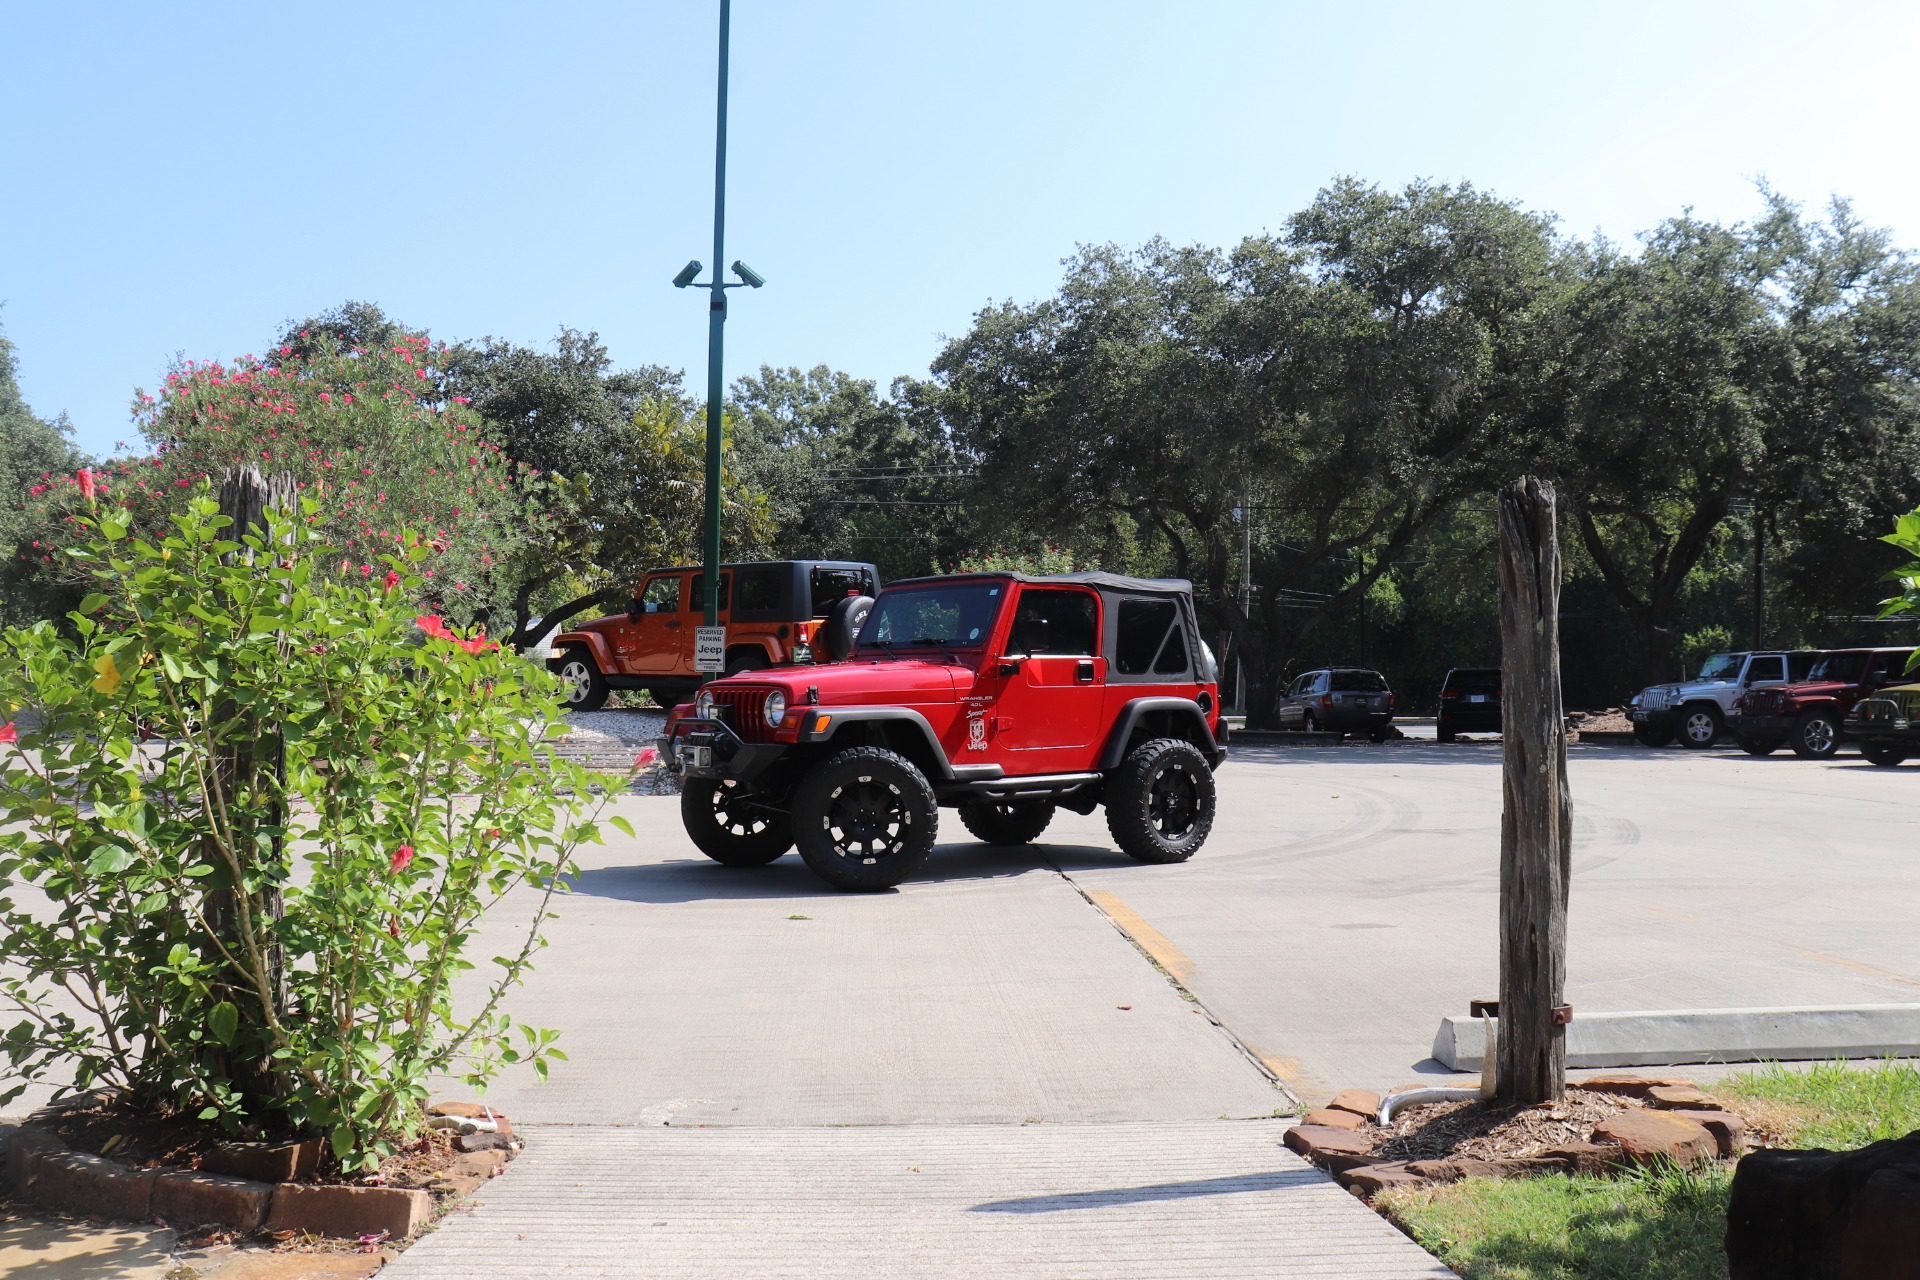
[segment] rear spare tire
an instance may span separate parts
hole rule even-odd
[[[962,823],[971,834],[986,844],[1012,846],[1030,843],[1043,833],[1055,812],[1055,804],[1048,800],[1022,802],[1002,801],[982,801],[961,804],[957,810]]]
[[[1205,757],[1188,741],[1162,737],[1137,746],[1108,778],[1104,792],[1108,828],[1122,851],[1139,862],[1172,863],[1186,861],[1206,842],[1215,814],[1216,793],[1212,774]]]
[[[696,846],[713,861],[732,867],[758,867],[768,865],[783,855],[794,843],[788,816],[752,805],[749,793],[730,780],[688,779],[683,786],[681,801],[683,825]]]
[[[1909,750],[1905,745],[1888,743],[1877,743],[1869,742],[1861,745],[1861,754],[1874,765],[1884,767],[1896,767],[1909,758]]]
[[[846,597],[835,603],[818,634],[823,643],[830,661],[836,662],[844,661],[851,653],[858,635],[874,605],[873,597],[861,595]]]
[[[796,845],[807,866],[829,884],[851,891],[873,891],[894,887],[920,870],[930,856],[937,831],[938,809],[929,782],[911,760],[884,748],[865,746],[840,751],[820,763],[802,779],[794,795],[792,818]]]

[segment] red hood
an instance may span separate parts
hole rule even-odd
[[[808,687],[817,688],[821,706],[851,706],[877,704],[944,702],[956,700],[956,688],[971,688],[975,679],[974,669],[936,658],[931,660],[905,657],[893,661],[883,657],[871,660],[864,657],[846,662],[813,666],[788,667],[742,672],[707,687],[771,686],[783,689],[790,707],[806,703]]]

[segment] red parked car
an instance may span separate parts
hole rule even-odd
[[[1726,724],[1747,753],[1764,756],[1787,744],[1800,758],[1825,759],[1838,752],[1848,718],[1856,702],[1882,688],[1903,682],[1912,647],[1834,650],[1819,657],[1804,680],[1779,686],[1749,689],[1738,698]]]
[[[1214,769],[1223,761],[1215,664],[1201,639],[1188,582],[1087,573],[1045,577],[1000,573],[923,578],[892,583],[878,595],[845,660],[827,665],[744,672],[703,685],[693,704],[676,707],[661,743],[662,755],[683,778],[682,817],[690,838],[706,855],[728,866],[766,866],[794,846],[814,873],[843,890],[875,890],[897,885],[923,867],[935,844],[939,807],[951,807],[980,841],[1012,845],[1036,840],[1059,807],[1088,815],[1103,805],[1114,841],[1133,859],[1155,863],[1184,862],[1206,841],[1215,811]]]

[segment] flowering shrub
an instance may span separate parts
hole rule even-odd
[[[324,1132],[346,1168],[368,1167],[417,1134],[429,1075],[457,1074],[478,1089],[507,1062],[528,1061],[544,1077],[556,1033],[517,1025],[499,1008],[503,994],[523,979],[576,846],[599,838],[593,777],[553,755],[555,681],[485,638],[415,608],[433,552],[404,532],[363,573],[331,574],[341,551],[317,534],[317,503],[239,542],[202,484],[163,530],[131,534],[132,513],[99,495],[100,515],[77,517],[90,539],[70,552],[95,583],[70,625],[8,629],[0,662],[0,695],[19,748],[0,759],[0,994],[23,1016],[0,1036],[10,1076],[28,1080],[72,1071],[72,1086],[117,1085],[148,1105],[181,1109],[247,1134]],[[485,912],[519,912],[521,941],[497,958],[474,1008],[455,1009],[450,988]]]
[[[301,352],[282,346],[263,359],[247,355],[231,363],[190,361],[168,374],[157,396],[138,394],[134,416],[155,452],[74,476],[49,472],[25,495],[30,521],[53,532],[28,549],[55,576],[74,572],[59,549],[84,535],[81,521],[95,498],[123,511],[134,531],[163,531],[200,481],[233,465],[289,472],[320,507],[308,517],[338,553],[330,573],[369,572],[382,555],[407,551],[409,538],[427,545],[434,554],[420,565],[423,595],[451,615],[466,621],[494,614],[509,602],[528,557],[538,557],[571,499],[565,482],[510,461],[463,398],[442,397],[432,364],[442,351],[423,336],[407,335],[380,349],[343,347],[324,337],[313,338]]]

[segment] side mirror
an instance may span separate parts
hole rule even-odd
[[[1028,656],[1024,654],[1007,654],[1002,656],[999,664],[998,671],[1001,676],[1013,676],[1019,673]]]

